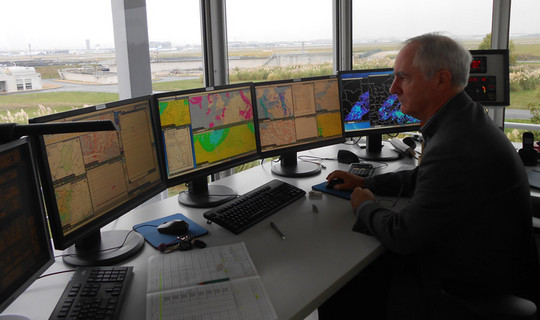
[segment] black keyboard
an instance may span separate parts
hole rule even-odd
[[[127,285],[132,275],[133,267],[114,267],[77,267],[71,280],[67,285],[52,314],[49,319],[118,319],[120,314],[121,306],[127,291]]]
[[[204,217],[210,221],[214,222],[234,233],[238,234],[282,208],[300,198],[304,196],[306,192],[298,187],[282,181],[275,179],[235,199],[210,210],[204,213]]]

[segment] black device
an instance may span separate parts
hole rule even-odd
[[[534,166],[537,164],[538,156],[538,152],[534,148],[533,143],[534,145],[534,134],[531,132],[524,132],[522,136],[522,148],[517,151],[524,165],[529,166]]]
[[[0,124],[0,143],[8,142],[12,140],[15,140],[23,136],[33,136],[45,134],[78,132],[101,131],[117,130],[117,129],[113,122],[106,120],[99,120],[97,121],[84,121],[68,123],[53,123],[41,124],[37,123],[24,125],[15,123],[4,123]]]
[[[0,285],[0,312],[2,312],[50,266],[55,262],[53,255],[40,186],[31,143],[29,138],[22,138],[0,145]]]
[[[126,230],[99,231],[102,227],[165,190],[165,178],[160,155],[157,151],[158,127],[152,112],[153,101],[151,96],[143,96],[31,119],[30,123],[48,123],[93,120],[111,120],[119,129],[114,131],[53,134],[40,136],[40,171],[47,212],[55,247],[60,250],[64,250],[63,259],[66,263],[73,265],[104,265],[117,263],[130,257],[143,247],[144,239],[139,233]]]
[[[318,174],[321,169],[321,165],[310,162],[297,162],[297,152],[333,144],[345,142],[341,112],[341,103],[339,97],[339,85],[337,76],[321,76],[319,77],[283,80],[254,83],[255,95],[255,104],[257,113],[261,152],[261,157],[267,157],[280,156],[280,163],[272,165],[272,172],[277,175],[289,177],[300,177]]]
[[[184,234],[188,231],[189,225],[186,221],[179,219],[174,220],[168,221],[163,223],[157,227],[158,232],[166,234],[176,235],[180,235]]]
[[[107,266],[105,267],[78,267],[59,300],[49,319],[50,320],[65,319],[119,319],[121,308],[128,290],[128,286],[131,280],[133,272],[133,267],[129,266],[113,267]]]
[[[509,68],[509,49],[491,49],[489,50],[470,50],[473,59],[471,63],[469,81],[465,91],[473,100],[478,102],[485,106],[494,107],[502,107],[510,105],[510,91]]]
[[[304,197],[305,191],[295,186],[280,180],[274,179],[256,188],[234,200],[212,209],[204,213],[204,216],[208,221],[216,223],[233,233],[238,234],[298,199]]]
[[[370,177],[374,174],[375,169],[373,165],[369,163],[365,163],[361,162],[363,163],[351,163],[349,167],[349,172],[361,177]]]
[[[360,160],[358,156],[353,152],[349,150],[341,149],[339,149],[337,154],[337,158],[338,162],[348,164],[360,162]]]
[[[382,134],[415,131],[420,128],[420,121],[410,116],[403,114],[400,110],[400,103],[395,95],[389,92],[394,78],[393,69],[389,68],[373,69],[342,71],[338,72],[343,114],[343,118],[346,137],[367,136],[367,142],[365,150],[360,150],[358,156],[363,159],[374,160],[391,160],[400,158],[399,153],[391,149],[382,149]]]
[[[256,131],[256,122],[254,118],[253,96],[251,83],[238,84],[171,92],[154,95],[156,106],[154,112],[159,121],[160,133],[160,150],[166,162],[166,178],[168,188],[188,181],[188,192],[183,192],[178,195],[178,200],[181,204],[193,207],[212,207],[234,199],[237,195],[233,189],[222,185],[208,185],[208,176],[210,175],[259,158]]]
[[[343,184],[344,182],[344,180],[340,178],[336,178],[331,180],[326,183],[326,188],[330,189],[334,189],[335,186],[339,184]]]

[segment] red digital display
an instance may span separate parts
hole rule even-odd
[[[484,56],[473,56],[473,59],[471,63],[470,69],[470,73],[486,73],[487,71],[487,64],[486,57]]]

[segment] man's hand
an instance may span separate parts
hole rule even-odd
[[[373,193],[368,189],[364,189],[360,187],[358,187],[354,189],[352,194],[351,195],[351,204],[354,210],[355,213],[357,209],[364,201],[371,200],[373,201],[375,199]]]
[[[326,179],[331,182],[334,179],[343,179],[344,182],[341,184],[336,184],[333,189],[336,190],[352,190],[357,187],[363,187],[364,183],[364,178],[355,175],[346,171],[336,170],[328,175]]]

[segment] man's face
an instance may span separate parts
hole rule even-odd
[[[413,65],[413,60],[416,49],[416,44],[409,44],[401,50],[396,59],[394,69],[395,78],[389,92],[397,95],[401,105],[401,111],[405,114],[412,116],[422,121],[426,121],[430,117],[425,113],[433,103],[433,95],[435,94],[434,87],[435,84],[434,79],[425,79],[419,67]]]

